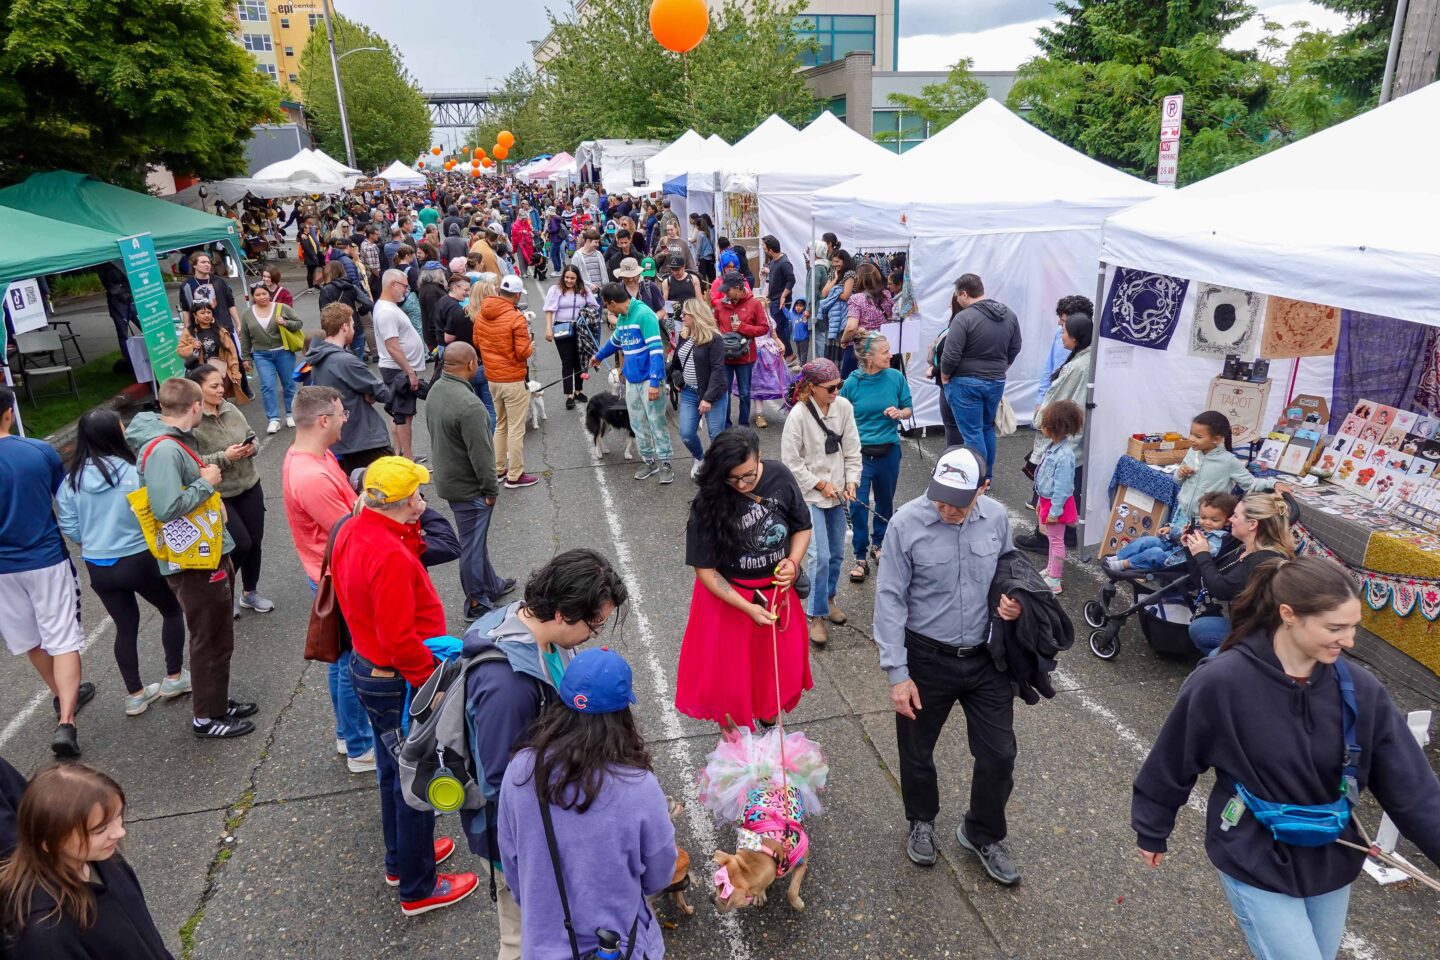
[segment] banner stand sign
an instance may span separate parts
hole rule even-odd
[[[152,383],[158,391],[158,384],[167,378],[184,376],[184,364],[178,353],[178,337],[151,235],[146,233],[117,240],[122,261],[131,289],[138,318],[154,378]]]

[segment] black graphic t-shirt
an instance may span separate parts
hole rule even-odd
[[[771,578],[775,566],[787,556],[791,535],[811,528],[810,512],[793,474],[778,460],[764,460],[761,479],[752,492],[762,500],[756,504],[735,490],[726,490],[725,495],[745,499],[746,506],[739,519],[741,550],[737,556],[721,556],[718,547],[702,529],[692,510],[686,538],[686,565],[697,568],[714,568],[727,579],[754,580]]]

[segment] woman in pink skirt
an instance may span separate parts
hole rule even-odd
[[[809,663],[806,620],[802,603],[791,589],[808,547],[811,525],[809,509],[791,472],[778,460],[761,460],[758,435],[751,428],[738,426],[722,431],[707,451],[687,524],[686,563],[697,570],[688,620],[680,654],[675,705],[679,711],[694,718],[713,720],[725,728],[773,724],[781,711],[793,711],[804,691],[813,687]]]

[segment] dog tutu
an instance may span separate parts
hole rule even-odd
[[[752,791],[782,790],[786,785],[797,793],[806,814],[822,813],[818,792],[824,788],[828,774],[828,765],[819,744],[797,732],[784,735],[784,778],[781,773],[781,730],[775,728],[757,736],[744,727],[734,733],[722,737],[698,777],[700,802],[710,812],[728,822],[740,822]]]

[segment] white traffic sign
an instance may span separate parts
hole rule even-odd
[[[1157,172],[1157,185],[1175,187],[1178,168],[1179,144],[1182,126],[1183,104],[1183,95],[1178,94],[1165,97],[1162,104]]]

